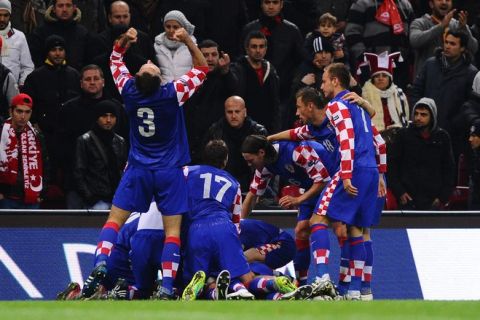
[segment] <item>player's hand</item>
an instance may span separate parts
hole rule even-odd
[[[307,73],[301,80],[301,82],[309,86],[315,83],[315,75],[312,73]]]
[[[379,178],[378,193],[378,197],[385,197],[387,192],[386,193],[386,188],[385,181],[382,174]]]
[[[231,60],[228,54],[222,51],[220,57],[218,61],[218,68],[219,68],[221,73],[224,74],[228,73]]]
[[[178,41],[185,43],[190,37],[187,31],[183,28],[178,28],[173,35],[173,40]]]
[[[137,40],[137,32],[135,28],[129,28],[126,33],[122,34],[119,40],[119,45],[124,48],[128,48],[131,44],[136,42]]]
[[[298,205],[299,203],[298,199],[297,197],[287,196],[289,195],[282,197],[279,201],[280,206],[286,209],[292,208]]]
[[[358,194],[358,189],[354,186],[352,185],[351,180],[352,179],[344,179],[343,181],[343,185],[345,190],[349,195],[353,196],[357,196]]]
[[[349,102],[359,104],[357,105],[362,106],[364,105],[366,101],[360,96],[356,93],[354,92],[350,92],[346,94],[341,98]]]
[[[457,10],[455,8],[448,13],[446,14],[442,20],[441,24],[443,27],[444,28],[448,27],[449,24],[454,15]]]
[[[408,203],[408,202],[413,200],[413,199],[409,194],[405,192],[405,193],[401,195],[399,199],[401,204],[404,205]]]

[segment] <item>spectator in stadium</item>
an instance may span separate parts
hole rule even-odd
[[[58,129],[58,142],[60,146],[60,162],[62,170],[63,182],[63,187],[66,198],[66,204],[68,209],[77,209],[82,208],[82,204],[77,192],[75,191],[73,179],[73,165],[77,138],[91,129],[97,120],[97,115],[96,107],[102,101],[110,101],[115,105],[116,123],[114,127],[114,131],[125,139],[126,144],[128,145],[128,127],[127,118],[124,108],[119,102],[114,99],[109,99],[103,90],[105,81],[102,70],[97,65],[87,65],[82,69],[80,78],[81,92],[80,96],[74,98],[64,103],[61,107],[59,114],[60,121]]]
[[[454,116],[453,121],[454,130],[458,132],[470,132],[471,126],[475,120],[480,118],[480,72],[478,72],[475,77],[472,84],[472,89],[469,94],[468,99],[462,106],[458,113]]]
[[[468,210],[480,210],[480,119],[478,118],[471,124],[469,140],[472,151],[472,158],[470,166],[469,181],[469,191]]]
[[[334,49],[334,53],[333,54],[335,62],[348,62],[346,54],[347,52],[345,47],[345,37],[343,33],[336,32],[337,30],[337,18],[330,13],[324,13],[318,20],[318,24],[315,30],[308,35],[307,36],[304,43],[304,47],[309,57],[311,53],[315,53],[315,48],[312,42],[317,38],[321,36],[327,41],[331,43]]]
[[[60,121],[59,116],[59,112],[62,104],[67,101],[80,94],[80,79],[78,71],[68,65],[66,58],[66,45],[64,39],[56,35],[50,35],[45,42],[45,60],[43,65],[30,73],[25,82],[23,91],[31,96],[36,105],[33,111],[31,122],[39,128],[44,134],[49,155],[53,177],[52,184],[61,185],[57,178],[59,166],[59,160],[60,146],[57,140],[57,132]]]
[[[226,99],[234,94],[236,90],[236,79],[230,69],[230,58],[229,54],[220,51],[217,43],[208,39],[201,42],[198,46],[207,61],[209,70],[207,78],[194,96],[185,103],[186,124],[191,156],[193,163],[199,163],[201,156],[201,152],[203,149],[202,140],[210,126],[224,115],[224,104]]]
[[[313,0],[312,3],[313,9],[315,16],[315,20],[319,21],[318,18],[327,13],[332,14],[337,20],[335,27],[339,32],[343,31],[346,25],[347,21],[347,16],[352,3],[356,1],[348,0]]]
[[[28,42],[32,59],[36,68],[43,66],[45,55],[44,55],[46,40],[49,36],[54,35],[61,36],[65,42],[64,47],[67,54],[66,59],[69,65],[79,71],[86,64],[86,52],[89,39],[88,30],[82,25],[79,22],[81,18],[81,12],[76,6],[76,0],[54,0],[45,13],[45,23],[35,28],[29,36]]]
[[[105,100],[98,103],[95,107],[94,112],[96,116],[96,121],[91,130],[81,136],[77,139],[73,174],[75,183],[75,188],[82,200],[84,209],[107,210],[111,208],[112,199],[119,182],[126,163],[127,155],[127,149],[125,140],[114,132],[117,116],[117,104],[109,100]]]
[[[247,114],[247,109],[245,105],[245,101],[239,96],[232,96],[224,101],[224,116],[212,125],[204,136],[202,146],[205,146],[210,140],[223,140],[226,144],[228,148],[228,161],[226,165],[225,170],[234,176],[240,184],[242,192],[247,192],[251,179],[252,173],[242,156],[241,151],[241,147],[244,140],[248,135],[254,134],[267,136],[267,131],[263,125],[252,120]]]
[[[437,109],[435,101],[429,98],[422,98],[414,106],[412,112],[413,123],[407,128],[403,128],[398,132],[395,144],[393,144],[389,153],[389,170],[388,177],[389,185],[398,201],[400,209],[419,210],[441,210],[446,203],[454,187],[455,167],[449,134],[439,126],[437,119]]]
[[[429,0],[428,3],[431,9],[431,14],[427,13],[413,21],[410,26],[410,35],[409,33],[410,44],[415,54],[414,72],[414,76],[418,75],[427,59],[434,56],[436,47],[442,47],[445,34],[448,30],[462,31],[468,34],[468,43],[467,47],[472,54],[476,53],[478,49],[478,41],[473,36],[467,24],[468,13],[465,11],[459,11],[456,9],[452,9],[453,4],[453,0]]]
[[[189,22],[183,13],[177,10],[172,10],[165,15],[164,20],[164,32],[156,36],[154,46],[156,54],[156,60],[160,68],[163,82],[168,82],[176,80],[192,68],[192,58],[186,45],[174,39],[174,35],[176,30],[183,28],[187,31],[191,39],[196,43],[196,39],[193,35],[195,26]]]
[[[300,63],[304,60],[305,56],[303,48],[303,38],[297,26],[283,17],[282,11],[284,4],[284,0],[261,0],[261,14],[259,18],[247,24],[244,28],[242,38],[247,44],[248,35],[253,31],[260,31],[265,35],[268,48],[266,51],[265,59],[271,62],[277,72],[279,79],[279,90],[281,104],[285,104],[290,98],[290,90],[295,70]],[[250,113],[255,120],[265,124],[270,132],[274,132],[270,126],[262,119],[256,119],[253,113]],[[248,107],[253,105],[246,98]]]
[[[46,168],[47,164],[47,154],[43,143],[41,134],[32,126],[29,120],[32,114],[33,102],[31,97],[25,94],[20,94],[15,96],[12,100],[10,109],[12,117],[8,119],[1,125],[0,146],[0,209],[38,209],[42,198],[42,193],[47,182],[46,180],[47,172]]]
[[[370,79],[364,85],[362,89],[362,97],[371,103],[375,111],[372,121],[377,129],[382,132],[392,128],[399,128],[408,126],[409,112],[409,107],[406,95],[393,81],[393,72],[395,61],[399,57],[400,53],[391,53],[385,52],[379,55],[372,53],[365,53],[365,57],[369,63],[370,69]]]
[[[16,96],[19,92],[16,80],[14,76],[10,70],[5,66],[1,62],[0,65],[0,123],[3,123],[4,120],[9,117],[10,104],[14,96]],[[1,43],[0,46],[1,49]]]
[[[109,7],[108,20],[109,26],[100,33],[92,36],[93,45],[89,49],[89,57],[94,59],[99,55],[104,56],[107,54],[109,55],[114,42],[120,34],[126,32],[131,25],[131,16],[129,4],[124,1],[112,1]],[[147,60],[156,61],[155,51],[153,47],[153,43],[148,34],[139,30],[137,43],[132,44],[128,56],[133,55],[142,57]],[[141,66],[144,63],[142,59],[138,64]],[[135,69],[128,69],[135,73],[138,68],[137,68]]]
[[[352,70],[356,70],[357,65],[363,61],[363,52],[370,52],[379,54],[385,51],[392,52],[400,51],[404,61],[397,64],[394,75],[397,85],[405,90],[407,85],[410,81],[408,72],[410,48],[408,36],[409,25],[415,17],[411,4],[408,0],[394,0],[394,6],[391,12],[387,12],[386,0],[364,0],[353,2],[349,12],[345,34],[349,50]],[[376,17],[383,16],[394,16],[397,18],[384,23],[379,22]]]
[[[410,96],[412,105],[414,105],[423,97],[427,97],[434,100],[437,108],[437,117],[438,126],[447,131],[453,143],[455,160],[467,149],[466,140],[467,132],[457,132],[453,127],[453,118],[458,114],[463,103],[467,100],[472,87],[473,80],[478,70],[472,63],[472,59],[467,47],[469,39],[466,32],[455,30],[448,30],[444,41],[443,50],[437,50],[434,57],[429,58],[424,64],[421,70],[414,81]]]
[[[279,79],[275,68],[271,62],[265,59],[267,48],[267,40],[264,34],[259,31],[253,31],[247,35],[244,45],[247,55],[239,59],[232,67],[232,71],[238,80],[237,94],[244,99],[246,104],[248,113],[253,120],[264,125],[270,133],[277,132],[281,127],[282,112],[280,106],[280,94]]]
[[[27,35],[31,33],[34,28],[44,23],[44,18],[47,4],[46,1],[35,1],[25,0],[19,1],[17,0],[12,3],[12,13],[11,17],[12,25],[16,28],[23,32]]]
[[[20,30],[13,28],[10,20],[12,11],[11,8],[11,4],[9,0],[0,0],[0,20],[1,54],[1,63],[7,67],[12,73],[15,78],[16,82],[21,88],[27,76],[33,71],[34,67],[25,35]]]

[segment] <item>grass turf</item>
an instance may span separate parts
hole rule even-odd
[[[252,319],[256,320],[265,319],[273,320],[334,319],[371,319],[476,319],[480,313],[480,303],[473,301],[448,302],[444,301],[393,301],[385,300],[369,302],[355,302],[343,301],[339,302],[305,301],[292,302],[244,301],[213,302],[205,301],[182,302],[146,301],[131,302],[123,301],[26,301],[0,302],[0,319],[21,320],[25,319],[46,320],[56,319],[75,320],[105,320],[109,319],[120,320],[162,319],[171,320],[177,319],[194,320],[198,319],[247,320]]]

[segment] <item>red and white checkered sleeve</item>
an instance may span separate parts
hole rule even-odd
[[[299,146],[294,149],[293,156],[293,161],[300,166],[305,169],[310,178],[314,181],[314,183],[326,182],[330,180],[329,174],[315,150],[310,146]]]
[[[122,93],[125,83],[132,77],[128,70],[123,61],[123,56],[126,50],[126,49],[119,46],[115,45],[111,54],[110,59],[110,68],[113,78],[115,84],[120,94]]]
[[[308,125],[306,125],[292,129],[289,131],[290,135],[290,139],[293,141],[308,140],[310,140],[314,138],[310,132]]]
[[[376,158],[378,169],[380,173],[386,173],[387,171],[387,149],[385,141],[376,128],[372,122],[372,130],[374,139],[374,143],[376,152]]]
[[[326,114],[329,120],[334,126],[340,146],[341,159],[340,172],[340,179],[351,179],[352,175],[354,159],[354,152],[355,144],[354,140],[355,136],[351,115],[347,107],[342,102],[336,101],[328,104],[326,111]]]
[[[249,191],[253,194],[258,196],[262,196],[264,193],[268,184],[268,183],[273,175],[265,168],[263,168],[261,172],[259,170],[255,170],[254,178],[253,179],[250,185]]]
[[[232,205],[232,221],[235,225],[237,229],[238,233],[240,233],[240,221],[242,209],[242,198],[240,186],[238,186],[237,192]]]
[[[196,91],[201,85],[206,78],[206,75],[208,71],[208,67],[203,67],[199,66],[192,69],[187,73],[179,78],[178,80],[174,81],[174,87],[177,94],[177,99],[180,106],[182,106]]]

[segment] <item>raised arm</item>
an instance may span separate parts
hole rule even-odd
[[[113,78],[115,84],[120,94],[122,93],[125,84],[132,76],[129,72],[123,61],[123,56],[128,48],[131,44],[137,41],[137,32],[135,28],[130,28],[127,32],[120,36],[119,40],[115,44],[112,53],[110,57],[110,68]]]
[[[194,42],[188,33],[184,28],[178,28],[173,36],[174,40],[180,41],[186,45],[192,57],[193,66],[196,67],[208,67],[207,61],[203,55],[203,54]]]

